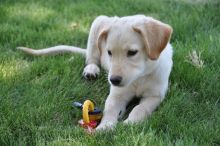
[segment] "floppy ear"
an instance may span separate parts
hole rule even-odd
[[[143,38],[145,44],[145,48],[148,56],[151,60],[156,60],[159,56],[160,54],[166,46],[169,41],[170,38],[172,33],[172,29],[171,26],[170,26],[152,18],[145,18],[147,19],[143,19],[143,21],[133,27],[133,28],[136,32],[140,33]]]
[[[97,41],[97,45],[100,51],[100,54],[102,54],[102,48],[104,48],[106,43],[107,38],[109,30],[109,29],[106,28],[104,29],[99,33]]]

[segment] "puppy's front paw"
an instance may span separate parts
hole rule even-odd
[[[124,124],[128,124],[133,123],[127,119],[123,121]]]
[[[128,125],[137,123],[143,121],[141,120],[131,120],[127,118],[127,119],[123,121],[123,125],[124,124]]]
[[[105,123],[102,122],[96,129],[96,131],[102,131],[113,130],[115,125],[115,123],[113,122],[103,122]]]
[[[127,119],[123,121],[123,123],[128,124],[132,124],[144,121],[149,115],[147,112],[138,111],[137,108],[133,110],[130,114]]]
[[[92,80],[96,79],[100,71],[99,67],[95,64],[88,64],[84,69],[83,74],[84,78],[88,80]]]

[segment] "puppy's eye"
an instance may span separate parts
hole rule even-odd
[[[127,52],[127,56],[130,57],[131,57],[137,54],[138,51],[136,50],[130,50]]]
[[[111,56],[112,56],[112,54],[110,50],[108,50],[108,55]]]

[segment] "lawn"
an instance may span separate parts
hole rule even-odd
[[[97,145],[131,146],[136,145],[164,146],[169,145],[185,146],[192,145],[220,145],[220,0],[214,0],[104,0],[18,0],[0,0],[0,144],[1,145]],[[77,122],[81,117],[81,111],[71,107],[72,101],[83,101],[87,97],[93,100],[102,108],[109,91],[105,72],[95,81],[87,81],[81,77],[85,63],[84,58],[79,55],[67,54],[45,57],[33,57],[16,50],[16,46],[25,46],[35,48],[43,48],[62,44],[78,46],[85,48],[91,23],[97,15],[119,16],[132,15],[134,14],[144,14],[154,17],[171,25],[174,31],[171,41],[174,48],[174,64],[170,79],[170,86],[165,100],[149,119],[142,123],[134,125],[128,125],[118,124],[116,130],[92,135],[88,135],[78,126]]]

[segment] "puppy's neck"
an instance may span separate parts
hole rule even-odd
[[[148,59],[146,62],[145,70],[143,76],[149,75],[150,74],[154,72],[158,66],[159,59],[158,57],[158,60],[152,60]]]

